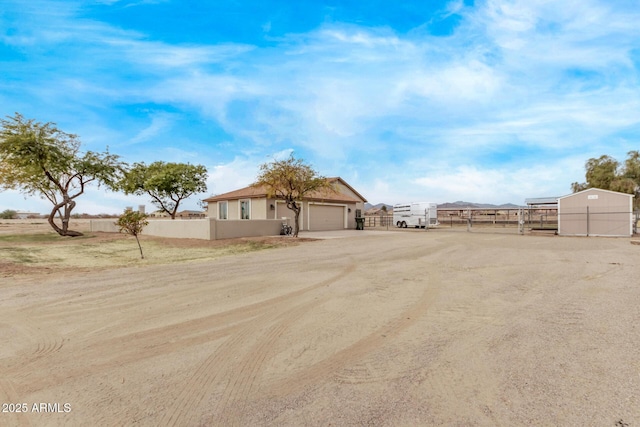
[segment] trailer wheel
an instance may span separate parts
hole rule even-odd
[[[403,228],[407,228],[407,223],[404,221],[402,221],[402,226]]]
[[[397,229],[398,228],[401,228],[402,225],[400,221],[399,220],[396,224]]]

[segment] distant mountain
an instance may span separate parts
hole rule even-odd
[[[503,204],[499,205],[468,202],[462,201],[457,201],[455,202],[451,202],[440,204],[439,203],[438,208],[446,209],[447,208],[475,208],[498,209],[516,209],[522,207],[512,203]]]
[[[382,209],[383,205],[387,207],[387,210],[391,210],[393,206],[388,204],[383,203],[379,203],[375,205],[373,205],[369,203],[365,203],[365,211],[368,211],[372,209]]]
[[[500,205],[477,203],[461,201],[454,202],[450,202],[438,204],[438,208],[447,209],[458,209],[474,208],[497,209],[516,209],[522,207],[522,206],[511,203],[502,204]],[[381,203],[374,205],[365,202],[365,212],[374,209],[380,209],[384,206],[386,206],[388,211],[391,211],[393,207],[392,205]]]

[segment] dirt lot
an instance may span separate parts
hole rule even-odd
[[[21,272],[0,279],[0,403],[0,425],[293,425],[442,425],[465,426],[561,425],[636,426],[640,419],[640,291],[638,287],[640,248],[625,239],[569,238],[441,230],[432,232],[380,233],[361,237],[302,242],[298,245],[179,263],[103,268],[98,271],[58,269],[49,274]],[[28,413],[15,414],[16,403]]]

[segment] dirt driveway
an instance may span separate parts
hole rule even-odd
[[[54,278],[43,276],[18,283],[0,283],[0,425],[142,425],[146,426],[239,425],[429,425],[468,426],[561,425],[633,426],[640,421],[640,290],[638,286],[640,249],[625,239],[568,238],[437,231],[433,233],[383,233],[352,238],[309,241],[297,246],[230,256],[206,262],[115,269]]]

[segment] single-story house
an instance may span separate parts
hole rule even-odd
[[[356,229],[356,210],[362,215],[364,211],[364,205],[367,200],[340,177],[327,178],[332,185],[333,189],[318,191],[309,194],[302,202],[302,210],[300,214],[300,230],[311,231],[349,229]],[[295,213],[288,209],[283,200],[268,197],[265,187],[249,186],[237,190],[204,199],[208,204],[208,217],[218,220],[246,220],[287,219],[289,224],[293,225]]]
[[[203,211],[189,210],[184,210],[176,213],[176,218],[188,219],[199,218],[205,218],[207,214]]]
[[[43,216],[39,213],[23,211],[17,211],[15,214],[15,218],[20,219],[39,218]]]
[[[585,190],[558,198],[558,235],[589,236],[630,237],[633,233],[633,224],[634,220],[633,209],[633,199],[635,195],[594,188]]]
[[[165,211],[161,210],[157,210],[152,212],[147,216],[154,218],[168,218],[171,216]]]

